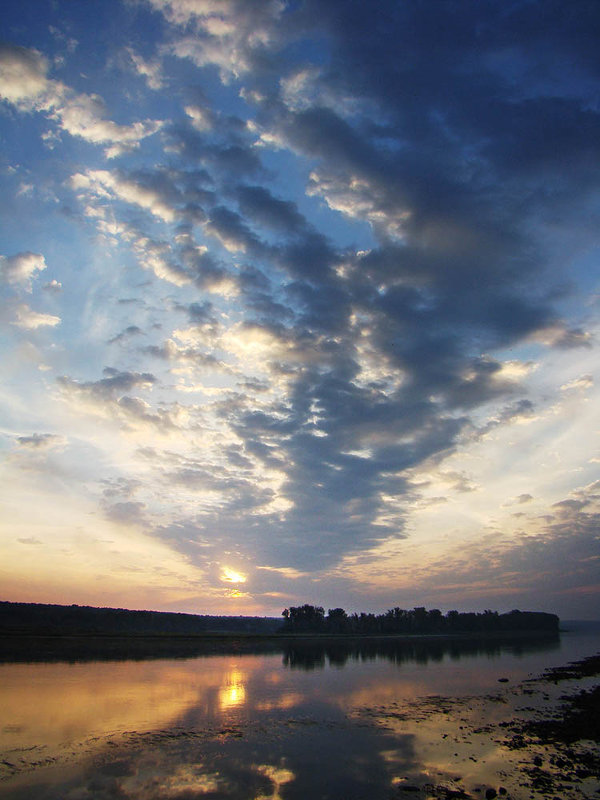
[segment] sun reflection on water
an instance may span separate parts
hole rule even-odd
[[[228,674],[224,683],[219,690],[219,706],[223,711],[241,707],[246,703],[245,674],[236,668],[233,668]]]

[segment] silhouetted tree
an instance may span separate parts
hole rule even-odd
[[[348,618],[346,612],[343,608],[336,608],[334,609],[329,609],[326,621],[326,625],[328,632],[335,633],[346,633],[348,630]]]
[[[286,608],[283,613],[284,620],[283,627],[283,632],[322,632],[324,629],[324,611],[323,607],[316,607],[309,604],[304,604],[303,606]]]
[[[523,612],[516,610],[501,615],[489,609],[481,613],[450,611],[444,616],[439,609],[428,610],[424,607],[416,607],[409,611],[395,607],[380,615],[369,613],[353,613],[349,617],[343,608],[329,609],[326,619],[322,608],[306,604],[300,607],[292,607],[283,611],[284,622],[282,631],[287,632],[313,632],[337,634],[377,635],[381,634],[410,635],[476,634],[484,633],[530,631],[554,633],[558,631],[559,620],[556,615],[539,612]]]

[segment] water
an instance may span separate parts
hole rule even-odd
[[[23,800],[150,799],[230,798],[244,800],[336,799],[405,797],[401,787],[439,784],[459,778],[473,789],[498,783],[501,775],[510,786],[510,754],[504,753],[492,736],[479,736],[476,745],[468,731],[509,718],[523,705],[523,681],[547,669],[600,651],[600,634],[593,632],[570,632],[555,640],[486,644],[340,645],[306,644],[265,653],[224,652],[200,657],[138,660],[0,664],[0,797]],[[547,691],[536,690],[535,703],[551,702]],[[514,780],[511,798],[529,797]]]

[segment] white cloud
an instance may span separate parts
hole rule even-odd
[[[77,191],[85,190],[98,199],[115,197],[149,211],[155,216],[166,222],[174,222],[176,215],[176,210],[159,189],[149,186],[145,186],[135,180],[123,176],[116,172],[107,170],[90,170],[85,173],[77,173],[71,177],[71,185]]]
[[[71,98],[61,107],[56,109],[53,116],[59,123],[64,130],[73,136],[79,137],[93,144],[103,144],[112,145],[105,151],[108,158],[117,156],[129,150],[138,146],[140,141],[158,131],[162,126],[163,122],[155,120],[147,120],[126,125],[120,125],[105,118],[105,107],[103,101],[96,95],[80,94]]]
[[[144,77],[149,88],[156,90],[163,88],[163,77],[161,63],[157,60],[145,60],[141,55],[137,53],[131,48],[126,48],[136,72],[141,76]]]
[[[2,45],[0,49],[0,97],[23,111],[34,111],[43,112],[69,134],[83,139],[93,144],[109,144],[106,153],[107,157],[113,157],[138,146],[140,141],[158,131],[164,123],[157,120],[146,120],[123,126],[105,118],[106,109],[101,98],[97,95],[78,94],[61,82],[47,78],[48,61],[36,50],[13,45]]]
[[[278,0],[267,0],[261,3],[248,3],[241,0],[149,0],[152,6],[163,13],[168,20],[178,25],[194,29],[194,33],[180,38],[171,47],[171,51],[180,58],[188,58],[199,66],[214,65],[219,68],[222,81],[227,82],[233,78],[237,78],[251,69],[254,51],[273,46],[276,40],[275,25],[283,9],[283,4]]]
[[[47,266],[43,255],[27,251],[19,253],[13,256],[0,256],[0,278],[5,282],[14,285],[20,285],[26,287],[30,292],[32,279]]]
[[[195,105],[189,105],[184,108],[187,115],[191,120],[194,128],[199,131],[206,131],[212,129],[214,125],[214,115],[209,111],[211,110]]]
[[[44,107],[50,97],[58,98],[59,84],[54,84],[46,78],[48,63],[44,56],[38,51],[14,45],[3,45],[0,49],[0,97],[24,110],[30,110]]]
[[[578,391],[583,392],[593,388],[594,384],[593,376],[590,374],[585,374],[560,386],[561,391]]]
[[[29,330],[34,330],[41,327],[53,327],[58,325],[61,321],[60,317],[49,314],[37,312],[33,310],[26,304],[21,304],[16,308],[15,315],[16,319],[12,323],[18,327]]]

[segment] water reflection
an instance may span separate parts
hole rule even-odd
[[[408,780],[425,783],[430,773],[451,764],[456,752],[460,753],[462,774],[484,780],[475,770],[470,742],[461,740],[453,709],[460,708],[460,719],[479,714],[486,696],[526,676],[529,671],[561,661],[552,655],[560,640],[519,640],[492,641],[281,641],[273,653],[211,655],[203,658],[68,663],[0,664],[0,775],[6,777],[0,795],[11,800],[87,800],[219,797],[243,800],[292,800],[310,798],[388,798],[394,787]],[[487,723],[511,710],[497,702],[485,711]],[[491,740],[484,757],[492,764],[495,745]],[[458,697],[470,695],[468,706],[456,705]],[[509,676],[511,683],[497,684],[499,676]]]
[[[560,647],[560,634],[523,637],[479,638],[452,639],[428,637],[409,639],[389,637],[335,638],[317,637],[292,640],[284,636],[267,638],[241,637],[161,637],[7,637],[0,640],[0,663],[69,662],[131,660],[141,661],[170,658],[186,659],[195,657],[227,655],[233,656],[283,654],[288,661],[287,665],[315,669],[325,667],[325,656],[329,664],[342,666],[350,659],[372,659],[383,657],[399,664],[415,660],[421,663],[440,661],[446,656],[457,659],[462,657],[483,655],[495,657],[503,653],[524,654]]]
[[[409,697],[418,694],[471,692],[497,678],[503,657],[522,658],[537,652],[547,654],[559,648],[559,639],[491,642],[469,642],[319,641],[312,640],[282,643],[278,654],[235,657],[215,655],[204,659],[32,664],[0,664],[0,701],[4,724],[0,729],[1,750],[32,745],[56,746],[74,739],[101,736],[112,731],[134,730],[143,731],[179,724],[205,724],[219,721],[222,716],[284,713],[300,707],[309,695],[314,702],[326,702],[342,708],[355,703],[366,704],[390,697]],[[462,670],[451,668],[462,660],[467,662]],[[310,675],[319,670],[318,681]],[[436,671],[423,669],[429,665]]]
[[[496,639],[434,640],[409,641],[397,639],[369,639],[351,640],[319,639],[295,640],[284,645],[283,663],[286,667],[309,671],[323,668],[327,665],[340,668],[353,661],[372,661],[378,659],[385,659],[399,666],[409,663],[425,665],[431,662],[440,663],[447,658],[455,661],[476,657],[497,658],[507,653],[519,657],[536,652],[547,652],[560,649],[560,638],[558,634],[525,639],[521,637]]]
[[[219,705],[222,710],[227,710],[245,705],[246,697],[246,692],[244,682],[245,675],[235,667],[227,676],[224,684],[219,690]]]

